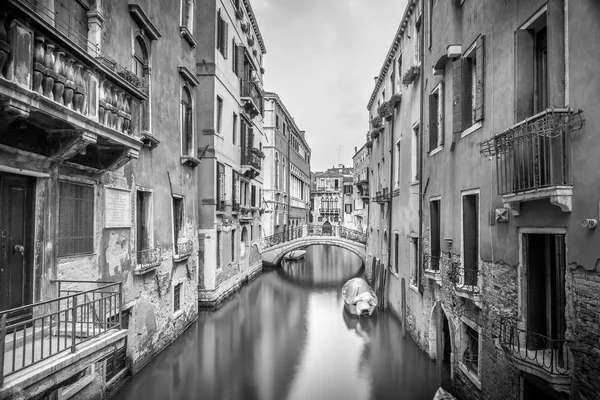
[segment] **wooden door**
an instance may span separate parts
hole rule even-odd
[[[34,178],[17,175],[0,173],[0,311],[21,307],[32,303],[33,263],[33,216]],[[18,318],[27,318],[30,310],[26,310],[9,315],[9,319]]]

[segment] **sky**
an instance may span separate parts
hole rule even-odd
[[[265,69],[264,90],[278,93],[300,130],[306,130],[306,138],[312,152],[311,171],[322,171],[338,164],[351,166],[355,147],[359,148],[365,143],[368,126],[368,113],[366,107],[374,86],[374,79],[379,73],[398,27],[406,5],[406,0],[250,0],[267,50],[263,63]]]

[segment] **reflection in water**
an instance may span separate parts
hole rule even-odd
[[[410,339],[402,340],[400,326],[391,315],[377,311],[373,318],[358,320],[344,312],[341,288],[345,281],[362,272],[361,260],[350,252],[334,247],[315,246],[308,248],[304,260],[287,264],[276,272],[265,273],[245,287],[216,312],[200,312],[199,321],[137,374],[114,398],[119,399],[277,399],[431,399],[435,391],[435,366]]]

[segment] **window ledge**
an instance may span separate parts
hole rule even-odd
[[[390,270],[391,275],[395,277],[396,279],[400,280],[400,277],[398,273],[394,271]]]
[[[141,140],[151,151],[159,145],[161,141],[157,137],[146,131],[141,132]]]
[[[428,155],[430,156],[430,157],[435,155],[436,154],[440,153],[443,149],[443,145],[441,145],[436,148],[430,151]]]
[[[191,255],[189,254],[181,255],[177,255],[177,254],[173,256],[174,263],[175,262],[182,262],[188,260]]]
[[[173,314],[173,319],[177,319],[182,315],[184,314],[183,310],[181,309],[177,311]]]
[[[419,184],[421,182],[418,180],[414,180],[410,182],[410,186],[414,186]]]
[[[138,264],[134,270],[134,275],[139,276],[141,276],[151,272],[155,271],[159,264],[161,263],[158,263],[145,268],[141,268],[141,264]]]
[[[550,203],[560,208],[564,212],[571,212],[572,208],[573,186],[562,186],[557,185],[547,187],[532,189],[527,191],[519,192],[503,195],[502,199],[504,207],[510,209],[514,217],[520,216],[520,206],[522,202],[544,199],[549,199]]]
[[[477,122],[473,125],[462,132],[460,137],[461,139],[480,129],[482,126],[482,121],[478,121],[480,122]]]
[[[418,287],[413,284],[412,279],[411,280],[411,281],[409,285],[409,289],[418,294],[419,296],[420,294]]]
[[[193,156],[189,155],[182,155],[181,158],[181,164],[186,164],[191,167],[193,168],[197,166],[201,163],[201,160]]]
[[[185,26],[180,26],[180,36],[184,38],[188,43],[190,45],[191,49],[193,49],[197,46],[198,42],[197,41],[189,29]]]
[[[481,384],[479,380],[473,373],[469,371],[465,365],[461,362],[459,362],[459,367],[461,370],[478,389],[481,390]]]

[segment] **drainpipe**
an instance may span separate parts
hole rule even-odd
[[[287,201],[287,220],[286,229],[289,235],[290,227],[290,212],[291,194],[289,189],[290,187],[291,170],[290,147],[291,137],[293,133],[290,129],[289,132],[290,134],[287,141],[287,165],[288,165],[286,185]]]
[[[389,285],[388,280],[391,273],[391,263],[392,233],[392,213],[393,207],[392,207],[394,167],[394,127],[395,117],[393,114],[390,125],[390,158],[389,193],[390,199],[388,205],[388,245],[387,268],[388,269],[387,276],[388,279],[385,280],[384,294],[385,300],[385,309],[388,309],[389,297],[388,293],[389,289]],[[395,90],[392,90],[394,95]],[[395,115],[395,108],[393,112]]]
[[[423,231],[423,177],[423,157],[422,153],[424,132],[423,128],[424,124],[423,121],[424,113],[423,109],[424,95],[424,40],[423,40],[425,29],[420,29],[420,35],[419,58],[421,63],[420,72],[420,103],[419,136],[419,140],[417,152],[419,161],[418,169],[419,187],[419,207],[418,211],[419,221],[419,225],[418,240],[419,244],[417,276],[419,292],[423,293],[421,270],[423,258],[423,245],[422,241]],[[425,13],[425,7],[423,7],[423,13]]]

